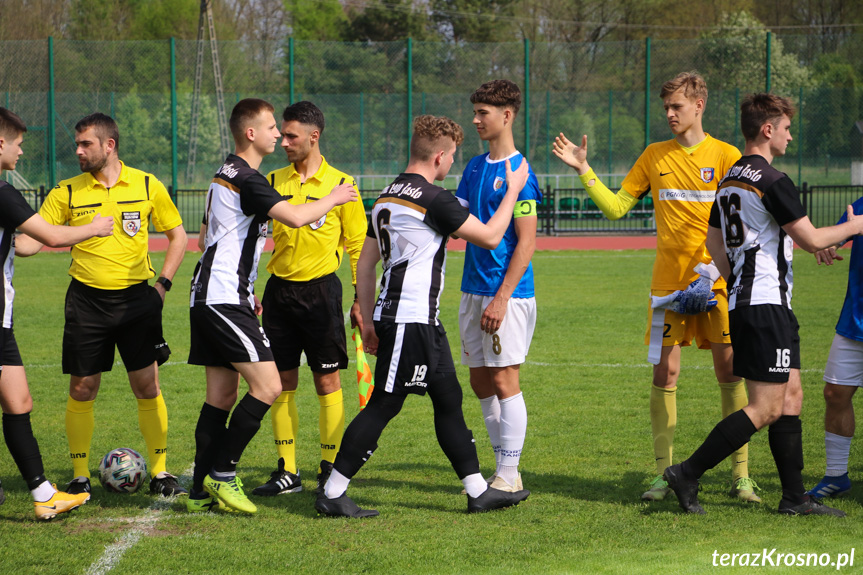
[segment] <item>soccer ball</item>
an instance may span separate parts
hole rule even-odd
[[[109,491],[120,493],[133,493],[139,490],[146,480],[147,476],[147,469],[146,462],[142,455],[130,448],[125,447],[112,450],[104,456],[99,466],[99,473],[101,484]]]

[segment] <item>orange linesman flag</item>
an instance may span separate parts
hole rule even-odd
[[[360,410],[364,409],[370,398],[374,388],[372,373],[364,352],[362,338],[358,326],[353,329],[352,339],[354,340],[356,348],[357,370],[357,380],[359,396],[359,402]]]

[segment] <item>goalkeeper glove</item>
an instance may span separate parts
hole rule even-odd
[[[699,273],[700,277],[692,282],[685,290],[678,290],[667,296],[659,297],[651,295],[651,307],[656,308],[662,308],[686,315],[695,315],[710,310],[717,305],[715,294],[711,288],[720,275],[714,263],[700,264],[695,267],[695,271]]]

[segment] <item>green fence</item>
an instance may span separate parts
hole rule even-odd
[[[792,126],[795,140],[777,164],[797,181],[836,185],[850,185],[850,163],[861,158],[861,131],[855,124],[863,115],[863,91],[855,78],[863,78],[863,34],[787,36],[752,30],[740,36],[684,40],[578,43],[507,43],[457,44],[434,42],[343,43],[303,41],[218,43],[228,108],[241,98],[255,96],[270,100],[278,109],[298,99],[311,99],[325,111],[327,123],[321,146],[330,163],[359,177],[361,188],[377,188],[385,176],[398,173],[406,162],[411,117],[421,113],[450,115],[467,130],[452,173],[459,174],[469,158],[485,150],[471,126],[472,108],[468,96],[482,82],[502,76],[514,80],[523,90],[523,104],[516,126],[516,144],[527,154],[544,187],[579,187],[569,171],[549,153],[556,133],[589,134],[590,162],[612,187],[617,184],[647,143],[669,138],[658,93],[662,82],[683,70],[699,69],[711,86],[704,126],[714,136],[742,147],[738,125],[740,100],[746,93],[768,89],[793,97],[800,111]],[[186,173],[196,42],[184,40],[110,42],[53,40],[0,42],[0,103],[21,115],[30,127],[18,172],[35,188],[78,173],[72,130],[78,119],[98,109],[115,117],[121,129],[120,155],[128,164],[152,172],[174,189],[205,187],[220,162],[213,75],[205,56],[196,169],[187,182]],[[286,161],[279,149],[261,165],[264,172],[283,166]]]

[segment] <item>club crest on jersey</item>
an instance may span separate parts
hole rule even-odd
[[[505,178],[498,176],[494,178],[493,187],[494,191],[500,190],[505,182]]]
[[[701,178],[703,182],[708,183],[712,182],[714,178],[714,168],[710,167],[711,168],[701,168],[700,171]]]
[[[141,227],[141,222],[140,211],[134,212],[122,212],[122,227],[124,231],[128,236],[133,237],[137,234]]]
[[[318,220],[309,224],[309,226],[312,230],[316,230],[322,227],[324,224],[326,220],[326,214],[323,216]]]

